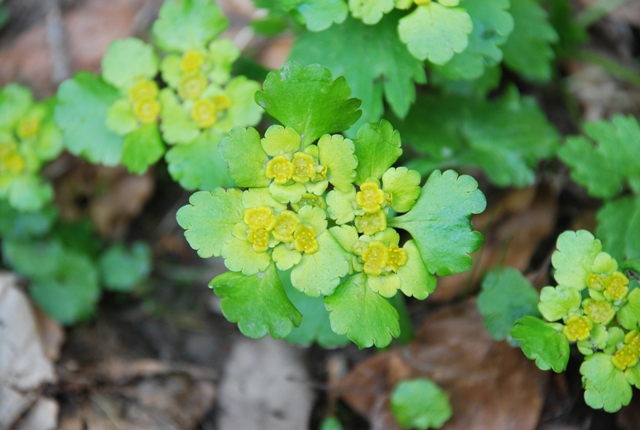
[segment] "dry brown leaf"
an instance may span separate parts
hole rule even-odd
[[[488,430],[533,430],[537,425],[543,405],[543,396],[549,375],[541,371],[516,348],[512,348],[506,342],[494,342],[484,327],[474,299],[461,304],[444,308],[429,317],[409,346],[379,355],[358,364],[339,386],[343,398],[356,410],[369,418],[373,430],[394,430],[399,429],[388,408],[388,397],[393,387],[402,379],[424,377],[432,379],[449,394],[454,416],[441,428],[445,430],[465,430],[469,429]]]
[[[34,313],[27,296],[17,287],[15,276],[3,272],[0,276],[0,429],[8,429],[24,415],[29,415],[29,410],[37,404],[39,409],[33,411],[36,422],[50,422],[57,413],[57,408],[50,408],[51,402],[45,402],[44,409],[40,409],[43,404],[37,402],[41,397],[40,392],[42,387],[46,384],[55,382],[56,377],[52,362],[46,357]]]
[[[482,248],[473,255],[474,265],[468,272],[439,279],[438,286],[429,299],[433,302],[448,301],[470,291],[487,271],[499,265],[506,267],[513,267],[524,272],[529,265],[532,257],[541,242],[552,233],[556,223],[557,205],[557,192],[545,183],[540,186],[511,191],[496,203],[492,203],[483,213],[473,218],[474,228],[484,234],[485,240]]]

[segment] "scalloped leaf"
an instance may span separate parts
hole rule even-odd
[[[360,104],[358,99],[348,98],[351,91],[344,78],[332,79],[330,70],[317,64],[303,68],[300,64],[293,62],[287,62],[279,71],[268,74],[263,86],[263,91],[256,93],[255,98],[258,103],[264,110],[283,124],[296,130],[303,138],[304,146],[308,146],[324,134],[347,130],[360,116],[362,112],[357,109]]]
[[[70,152],[75,155],[81,156],[93,163],[99,163],[109,166],[115,166],[120,162],[124,140],[123,137],[107,129],[106,124],[107,111],[120,97],[119,91],[101,79],[88,72],[79,72],[74,77],[63,82],[59,87],[55,112],[55,119],[63,134],[65,147]]]
[[[602,240],[603,249],[619,261],[626,259],[640,259],[640,197],[625,197],[614,201],[607,201],[597,213],[597,219],[598,223],[596,234]]]
[[[114,291],[129,291],[149,276],[152,267],[151,252],[149,246],[142,242],[135,242],[128,250],[122,243],[118,243],[112,246],[102,253],[98,261],[102,282],[105,288]]]
[[[367,287],[365,274],[361,273],[348,278],[343,284],[338,286],[333,294],[325,298],[325,305],[330,314],[330,320],[333,331],[339,334],[346,334],[360,349],[374,345],[379,348],[385,347],[391,342],[392,338],[400,335],[399,315],[396,309],[384,298]]]
[[[0,130],[5,129],[12,129],[22,118],[27,112],[34,102],[32,94],[29,88],[23,86],[15,83],[10,83],[0,90]]]
[[[453,413],[448,394],[430,379],[422,378],[405,380],[396,385],[390,395],[390,404],[391,412],[402,428],[414,428],[423,430],[442,427],[446,421],[450,419]]]
[[[121,162],[131,173],[141,174],[145,172],[149,166],[153,164],[163,156],[165,152],[165,147],[163,143],[158,125],[156,123],[143,125],[125,136],[121,158]]]
[[[592,234],[585,230],[580,230],[576,232],[570,231],[563,232],[557,239],[557,249],[552,255],[552,262],[553,266],[556,270],[554,277],[559,284],[581,290],[586,287],[586,278],[589,273],[595,259],[602,249],[601,242],[595,238]]]
[[[348,7],[343,0],[304,0],[297,6],[297,10],[304,19],[307,27],[310,31],[315,32],[322,31],[328,28],[334,23],[338,24],[343,22],[347,18],[348,12]]]
[[[105,55],[102,60],[102,75],[105,81],[120,89],[125,89],[134,84],[137,80],[144,79],[154,79],[158,72],[158,57],[151,46],[136,38],[128,38],[121,40],[117,40],[111,43]]]
[[[385,172],[393,165],[402,154],[400,133],[386,120],[381,120],[380,123],[368,123],[363,125],[358,131],[357,138],[354,142],[355,148],[355,153],[358,160],[358,165],[356,171],[355,183],[359,185],[371,178],[380,179]]]
[[[272,181],[265,175],[265,166],[269,159],[261,144],[261,139],[259,133],[253,128],[245,128],[235,127],[221,142],[219,146],[219,151],[222,158],[228,165],[231,177],[236,181],[237,186],[244,187],[267,187]]]
[[[632,389],[623,372],[614,366],[611,359],[611,355],[600,353],[596,353],[586,358],[580,369],[583,386],[585,390],[584,397],[586,403],[594,409],[599,409],[603,408],[607,412],[617,412],[621,407],[629,404],[632,397]]]
[[[222,298],[220,305],[224,316],[231,322],[238,323],[238,327],[245,336],[252,338],[260,338],[268,334],[277,339],[287,336],[293,328],[301,324],[302,316],[287,297],[281,282],[274,267],[273,263],[265,271],[248,277],[237,272],[226,272],[213,279],[209,285],[214,289],[214,293]]]
[[[387,225],[405,230],[411,234],[429,271],[441,276],[464,272],[471,267],[472,261],[470,254],[476,251],[483,242],[483,235],[473,230],[470,220],[471,215],[481,213],[486,207],[486,200],[475,179],[467,175],[458,176],[457,172],[449,170],[442,173],[436,169],[426,182],[416,203],[410,211],[399,217],[390,219]]]
[[[184,51],[195,49],[202,49],[214,38],[223,32],[228,27],[228,21],[224,16],[221,10],[215,2],[208,0],[169,0],[164,3],[159,12],[159,16],[152,28],[152,35],[156,45],[167,52]]]
[[[525,355],[530,359],[535,360],[536,365],[542,370],[547,370],[552,369],[554,372],[559,373],[565,370],[569,359],[570,349],[569,344],[566,338],[562,333],[557,331],[554,326],[541,320],[533,316],[526,316],[516,321],[510,332],[511,336],[516,340],[520,341],[520,345]]]
[[[349,0],[349,8],[353,17],[357,18],[363,21],[365,24],[370,25],[377,24],[382,19],[383,15],[388,13],[394,9],[395,5],[394,0]]]

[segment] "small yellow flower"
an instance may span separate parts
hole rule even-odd
[[[638,331],[634,330],[626,334],[624,338],[624,343],[630,346],[636,350],[636,351],[640,351],[640,334]]]
[[[215,105],[217,110],[221,111],[229,109],[231,106],[231,99],[225,94],[221,94],[219,95],[214,97],[213,99],[214,105]]]
[[[589,338],[591,329],[592,329],[593,325],[592,321],[586,317],[573,316],[568,319],[564,328],[563,332],[567,339],[571,342],[579,340],[581,341]]]
[[[313,163],[314,163],[314,158],[310,155],[303,152],[298,152],[294,154],[292,163],[294,168],[293,173],[292,179],[297,182],[303,184],[308,183],[312,179],[313,179],[316,173]]]
[[[360,186],[360,190],[356,195],[356,203],[367,213],[374,213],[378,212],[386,201],[386,196],[384,191],[380,189],[377,183],[372,181],[367,181]]]
[[[136,82],[133,86],[129,88],[128,92],[128,96],[130,103],[135,104],[143,100],[156,99],[158,95],[158,88],[156,83],[152,81],[143,79]]]
[[[629,345],[625,345],[614,354],[612,358],[612,362],[616,368],[620,370],[624,370],[628,367],[633,367],[638,361],[638,351]]]
[[[252,243],[252,247],[255,252],[266,252],[269,246],[269,232],[265,229],[260,228],[258,229],[252,229],[250,228],[247,235],[247,238],[250,243]]]
[[[617,271],[607,277],[605,281],[604,289],[603,294],[608,300],[615,301],[624,298],[627,294],[629,290],[627,286],[629,282],[628,278],[620,272]]]
[[[273,179],[275,183],[279,185],[283,185],[287,183],[293,176],[294,166],[286,157],[282,155],[278,155],[272,159],[266,164],[265,173],[268,178]]]
[[[17,135],[22,139],[26,139],[33,136],[37,135],[40,129],[40,122],[38,119],[31,117],[27,117],[22,119],[19,124],[17,130]]]
[[[356,217],[355,220],[355,224],[357,231],[366,235],[371,235],[377,232],[385,230],[387,226],[387,219],[386,215],[383,210],[378,210],[377,212]]]
[[[181,81],[178,90],[180,97],[186,100],[194,100],[198,98],[204,91],[207,88],[208,82],[207,78],[202,74],[198,73],[192,73],[184,76]]]
[[[389,246],[388,251],[389,255],[388,260],[388,264],[394,272],[397,272],[398,268],[405,265],[408,260],[408,256],[405,250],[397,245],[393,244]]]
[[[265,206],[261,206],[257,207],[244,209],[244,221],[248,226],[249,228],[254,230],[263,229],[269,232],[276,225],[276,218],[271,207]]]
[[[199,71],[205,62],[205,58],[204,54],[198,51],[194,50],[190,50],[185,52],[183,56],[180,64],[180,68],[183,73],[190,73],[194,72]]]
[[[595,323],[600,324],[606,324],[610,322],[615,315],[615,310],[609,302],[605,301],[598,301],[590,299],[585,299],[582,306],[586,315]]]
[[[378,276],[382,274],[383,269],[387,266],[389,259],[389,252],[386,246],[381,241],[374,241],[369,243],[368,247],[362,252],[362,258],[364,262],[364,271],[367,275],[374,276]]]
[[[316,239],[315,240],[316,233],[314,228],[310,226],[304,224],[300,224],[297,228],[294,234],[294,248],[299,252],[304,252],[308,254],[313,254],[319,250],[319,245]]]
[[[24,159],[21,155],[14,151],[4,154],[0,160],[0,172],[5,173],[12,175],[17,175],[23,172],[26,164]]]
[[[282,242],[291,242],[293,239],[293,234],[296,230],[300,222],[300,219],[297,214],[289,210],[285,210],[276,217],[276,221],[272,233],[274,238]]]
[[[200,99],[195,102],[192,110],[191,115],[195,122],[202,128],[208,128],[216,124],[217,120],[217,110],[212,100],[208,99]]]
[[[156,121],[160,112],[161,107],[158,101],[154,99],[142,99],[135,103],[133,109],[136,116],[143,124],[152,123]]]
[[[588,287],[597,291],[602,291],[603,287],[604,289],[604,284],[607,277],[606,275],[590,273],[587,277],[586,283]]]

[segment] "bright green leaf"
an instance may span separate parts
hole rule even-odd
[[[215,2],[208,0],[169,0],[164,3],[159,12],[159,16],[152,28],[152,34],[155,42],[161,49],[170,52],[204,48],[212,39],[224,31],[228,25],[228,21],[224,16],[222,12]]]
[[[469,254],[475,252],[483,242],[483,236],[473,229],[470,222],[471,215],[481,213],[486,208],[486,199],[473,178],[467,175],[459,176],[453,169],[442,173],[436,169],[426,182],[416,203],[410,211],[399,217],[390,219],[387,225],[408,231],[412,236],[429,271],[442,276],[463,272],[471,268],[472,260]]]
[[[390,196],[390,206],[397,212],[408,212],[413,206],[420,193],[420,187],[421,177],[419,173],[413,170],[409,170],[405,167],[391,168],[385,172],[382,178],[382,187]]]
[[[243,76],[235,76],[225,87],[224,92],[230,100],[230,106],[226,113],[217,124],[213,127],[220,132],[227,133],[233,128],[239,126],[249,126],[258,124],[262,116],[263,112],[262,108],[256,104],[255,99],[256,92],[260,89],[260,84]]]
[[[175,144],[187,144],[193,142],[201,133],[200,127],[190,117],[188,113],[180,102],[177,95],[173,90],[167,88],[160,91],[159,99],[162,106],[161,115],[161,129],[164,140],[168,143]]]
[[[102,281],[106,289],[118,291],[129,291],[139,283],[147,278],[151,270],[151,252],[148,246],[142,242],[137,242],[132,245],[130,249],[126,249],[124,245],[120,243],[112,246],[103,253],[99,259],[99,265]]]
[[[106,122],[107,112],[120,96],[117,90],[99,78],[87,72],[80,72],[71,79],[67,80],[60,85],[57,98],[58,102],[55,111],[55,118],[63,133],[66,149],[73,154],[82,156],[93,163],[101,163],[108,166],[114,166],[120,162],[124,139],[106,128]]]
[[[237,323],[240,330],[246,337],[259,338],[264,336],[268,333],[275,339],[287,336],[295,326],[300,326],[302,316],[287,297],[281,282],[273,265],[270,265],[267,270],[252,276],[246,276],[236,272],[227,272],[213,279],[209,285],[214,289],[215,294],[222,298],[220,305],[224,315],[229,321]]]
[[[542,288],[540,295],[540,302],[538,307],[543,317],[548,321],[557,321],[569,315],[571,311],[577,310],[583,300],[577,289],[569,286],[560,285],[554,288],[549,286]]]
[[[17,123],[22,119],[34,102],[31,91],[27,87],[14,83],[10,83],[0,90],[0,130],[5,130],[14,128]]]
[[[367,25],[377,24],[382,19],[383,15],[388,13],[395,8],[394,0],[349,0],[349,7],[353,17],[360,19]]]
[[[128,38],[121,40],[117,40],[111,43],[105,55],[102,60],[102,75],[105,81],[120,89],[127,89],[139,80],[144,79],[150,80],[154,79],[158,72],[158,58],[154,51],[152,46],[147,44],[136,38]]]
[[[440,428],[447,421],[451,418],[453,411],[447,393],[431,380],[424,378],[416,378],[418,379],[405,380],[396,385],[391,393],[390,400],[391,411],[401,427],[421,429]]]
[[[617,200],[605,202],[602,208],[598,211],[597,216],[598,225],[596,232],[597,236],[601,239],[604,250],[620,261],[626,258],[636,259],[640,258],[640,198],[636,197],[624,197]]]
[[[553,325],[545,322],[533,316],[526,316],[516,321],[510,332],[511,336],[516,340],[520,341],[520,345],[525,355],[530,359],[535,360],[536,365],[543,370],[553,369],[554,372],[559,373],[565,370],[569,359],[570,350],[568,341],[564,335],[556,330]]]
[[[165,149],[164,145],[162,141],[159,128],[157,124],[153,123],[143,125],[136,130],[125,136],[122,152],[121,162],[130,172],[138,174],[144,173],[147,169],[164,155]]]
[[[347,6],[343,0],[304,0],[297,6],[297,10],[304,19],[309,30],[315,32],[322,31],[328,28],[334,23],[338,24],[343,22],[347,18],[348,12]]]
[[[592,234],[585,230],[580,230],[576,232],[570,231],[563,232],[557,239],[557,249],[552,256],[552,262],[553,266],[556,270],[554,277],[559,284],[581,290],[586,287],[586,278],[589,273],[594,261],[602,249],[600,241],[594,238]]]
[[[27,176],[23,175],[13,179],[9,193],[8,200],[11,206],[21,211],[30,212],[40,210],[53,199],[53,189],[50,184],[43,182],[43,179],[38,176]]]
[[[344,78],[332,79],[330,71],[326,68],[316,64],[305,68],[294,62],[288,62],[279,71],[269,73],[263,85],[264,90],[255,94],[256,100],[260,106],[284,125],[294,128],[303,138],[304,146],[308,146],[324,134],[342,131],[347,129],[360,117],[361,113],[357,108],[361,102],[356,99],[349,99],[350,89]]]
[[[437,278],[428,271],[413,240],[408,240],[403,247],[407,254],[408,260],[406,264],[398,268],[397,274],[401,282],[401,291],[408,297],[414,297],[420,300],[423,300],[436,289]]]
[[[354,144],[351,140],[345,138],[340,135],[323,135],[317,143],[320,163],[326,167],[326,175],[329,182],[337,189],[343,192],[349,191],[356,176],[356,168],[358,164],[358,160],[354,153],[355,149]]]
[[[269,185],[271,181],[265,174],[265,166],[268,160],[268,156],[262,148],[260,136],[254,128],[242,128],[238,127],[233,129],[220,143],[219,150],[222,159],[228,164],[231,177],[235,179],[237,185],[241,187],[265,187]]]
[[[449,61],[455,53],[459,53],[465,50],[468,44],[468,35],[472,32],[473,24],[469,14],[460,8],[449,8],[434,2],[417,7],[412,13],[399,20],[398,31],[400,38],[407,46],[412,55],[421,60],[427,59],[433,63],[441,65]]]
[[[224,259],[225,265],[229,270],[236,272],[241,272],[245,275],[252,275],[267,270],[272,261],[270,255],[265,252],[256,252],[249,241],[235,237],[232,237],[227,240],[222,249],[221,254]]]
[[[123,136],[135,130],[138,126],[138,119],[135,115],[130,104],[127,99],[119,99],[107,110],[106,125],[109,130]]]
[[[358,160],[357,173],[355,183],[359,185],[370,179],[380,179],[385,172],[389,169],[402,154],[400,133],[386,120],[381,120],[380,123],[368,123],[363,125],[358,131],[357,138],[354,142],[355,146],[355,152]]]
[[[528,280],[517,270],[512,268],[494,270],[486,276],[482,283],[482,290],[478,297],[477,304],[479,312],[484,316],[484,324],[487,330],[495,340],[503,340],[507,338],[516,320],[525,316],[538,316],[538,293]]]
[[[546,12],[537,0],[511,0],[510,12],[514,21],[513,29],[506,43],[502,47],[504,62],[509,68],[528,79],[542,81],[551,79],[551,62],[554,56],[554,52],[550,45],[558,41],[558,36],[555,30],[548,22]]]
[[[201,191],[195,193],[190,197],[189,204],[179,209],[176,216],[178,223],[185,230],[185,236],[192,248],[198,251],[198,255],[205,259],[213,256],[220,256],[222,248],[227,240],[232,236],[232,228],[243,219],[244,209],[242,202],[242,192],[237,189],[225,190],[219,187],[211,192]]]
[[[325,298],[325,306],[330,312],[330,320],[333,331],[339,334],[346,334],[360,349],[374,345],[379,348],[387,346],[391,341],[392,337],[398,337],[400,333],[398,312],[386,299],[369,289],[366,285],[366,276],[362,273],[351,277],[338,287],[332,295]]]
[[[634,330],[638,329],[638,324],[640,321],[640,289],[635,287],[629,294],[627,298],[628,302],[617,311],[617,319],[621,326],[629,330]]]
[[[585,390],[584,397],[586,404],[595,409],[599,409],[603,408],[607,412],[617,412],[621,407],[629,404],[632,397],[632,390],[622,371],[616,368],[611,361],[611,355],[600,353],[596,353],[586,358],[580,368],[583,386]]]
[[[320,430],[344,430],[344,429],[339,420],[335,417],[328,417],[324,418],[320,426]]]

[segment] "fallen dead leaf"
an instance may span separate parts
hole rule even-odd
[[[422,377],[431,378],[449,394],[454,416],[441,428],[445,430],[465,430],[473,428],[479,430],[531,430],[536,428],[541,412],[548,375],[537,368],[534,363],[526,358],[520,349],[511,347],[505,342],[494,342],[484,327],[474,299],[461,304],[444,308],[428,318],[410,345],[375,356],[357,365],[338,387],[344,400],[353,408],[368,418],[373,430],[395,430],[399,429],[389,410],[388,403],[390,392],[399,381],[409,378]]]
[[[43,400],[40,393],[43,386],[56,381],[56,376],[52,362],[45,354],[35,315],[27,296],[17,287],[16,279],[12,274],[2,273],[0,277],[0,429],[10,429],[24,415],[24,420],[21,428],[41,429],[45,430],[52,428],[48,423],[55,423],[57,414],[57,403],[52,400]],[[24,422],[41,423],[43,427],[25,427]]]
[[[523,272],[529,267],[533,255],[542,241],[552,233],[556,223],[557,207],[557,193],[550,185],[542,184],[538,186],[511,191],[496,203],[492,204],[481,214],[473,218],[474,228],[484,234],[485,240],[482,248],[473,255],[474,265],[468,272],[439,279],[438,285],[435,291],[428,299],[433,302],[445,302],[466,293],[470,293],[487,271],[497,266],[513,267]],[[544,285],[546,278],[539,281]]]

